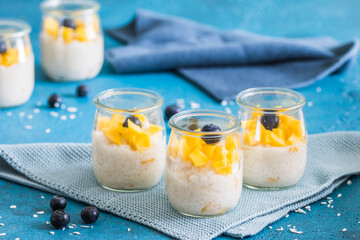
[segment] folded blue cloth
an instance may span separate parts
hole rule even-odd
[[[244,188],[238,206],[231,212],[222,216],[202,219],[183,216],[175,211],[170,205],[166,195],[165,184],[163,180],[155,187],[146,191],[134,193],[122,193],[106,190],[97,183],[91,167],[91,144],[76,144],[70,143],[48,144],[0,145],[0,177],[6,179],[43,190],[62,195],[90,204],[117,215],[140,223],[158,230],[173,237],[181,239],[210,239],[221,234],[225,234],[236,237],[243,237],[255,234],[269,224],[285,216],[288,212],[318,200],[329,194],[352,174],[360,174],[359,158],[360,154],[360,132],[335,132],[326,134],[310,135],[308,141],[308,161],[304,176],[298,184],[291,188],[280,191],[258,191]]]
[[[345,68],[357,54],[359,47],[359,43],[356,39],[340,46],[335,40],[327,37],[294,39],[286,38],[268,37],[237,30],[225,32],[187,20],[176,17],[162,15],[144,10],[139,10],[131,23],[121,28],[108,30],[108,34],[118,40],[125,42],[127,45],[106,50],[106,58],[117,73],[127,73],[166,70],[175,70],[189,80],[205,90],[217,100],[223,100],[234,99],[238,92],[251,87],[264,87],[269,86],[274,87],[297,88],[306,86],[332,73]]]

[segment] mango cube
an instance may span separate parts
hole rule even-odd
[[[59,22],[53,18],[49,17],[48,17],[44,19],[44,26],[43,26],[46,33],[56,39],[57,39],[59,30]]]
[[[110,121],[110,119],[109,118],[104,116],[99,116],[101,117],[98,117],[97,121],[97,125],[96,129],[100,131],[101,131],[108,126],[108,125]]]
[[[162,131],[162,128],[160,126],[154,125],[150,125],[150,126],[147,130],[146,128],[146,132],[150,134],[151,135],[153,135]]]
[[[189,157],[194,165],[194,166],[198,167],[203,166],[209,161],[208,157],[197,148],[189,155]]]
[[[226,150],[230,152],[235,151],[237,147],[236,145],[236,141],[234,137],[232,136],[227,136],[225,140],[225,146]]]
[[[87,41],[87,37],[86,30],[84,26],[80,26],[76,28],[75,33],[76,31],[76,36],[78,41],[83,42]]]
[[[121,140],[120,135],[118,129],[114,128],[105,128],[104,130],[103,128],[103,133],[107,139],[114,143],[119,145],[121,144]]]
[[[63,39],[66,44],[71,43],[74,39],[74,35],[75,37],[74,33],[75,33],[74,29],[67,27],[62,27],[62,29]]]

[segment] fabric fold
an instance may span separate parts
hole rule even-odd
[[[91,163],[91,144],[54,143],[11,145],[0,145],[0,177],[42,190],[60,194],[98,207],[121,217],[149,226],[170,236],[181,239],[210,239],[221,234],[225,234],[236,237],[243,237],[256,234],[267,225],[279,219],[289,212],[323,198],[331,192],[351,175],[360,173],[360,165],[358,159],[360,152],[360,132],[335,132],[324,134],[310,135],[308,141],[308,161],[304,176],[298,184],[291,188],[280,191],[257,191],[244,188],[238,205],[232,212],[219,217],[200,219],[186,217],[176,212],[170,205],[166,195],[165,185],[163,180],[155,187],[147,191],[135,193],[116,193],[102,188],[97,182],[93,174]]]
[[[355,39],[344,44],[340,44],[328,37],[300,38],[291,38],[269,37],[238,30],[228,31],[221,31],[211,27],[177,17],[163,15],[145,10],[139,10],[133,20],[126,26],[108,30],[107,33],[114,38],[127,44],[124,46],[116,47],[106,51],[106,58],[117,73],[127,73],[174,70],[190,81],[199,86],[219,101],[224,100],[234,99],[237,93],[247,88],[254,87],[264,87],[269,86],[276,87],[297,88],[307,86],[318,80],[323,78],[332,73],[346,69],[347,63],[356,57],[359,47],[359,42]]]

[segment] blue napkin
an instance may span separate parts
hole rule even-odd
[[[120,28],[108,30],[108,34],[118,40],[126,43],[127,45],[106,50],[106,58],[117,73],[125,73],[174,70],[209,93],[217,100],[223,100],[234,99],[237,93],[251,87],[264,87],[269,86],[274,87],[297,88],[306,86],[332,73],[345,69],[356,55],[359,48],[359,43],[357,39],[341,45],[329,37],[293,39],[262,36],[238,30],[225,32],[181,18],[163,15],[140,9],[133,20],[126,26]]]
[[[184,239],[210,239],[219,235],[224,234],[236,237],[243,237],[256,234],[269,224],[285,216],[288,212],[318,200],[328,195],[351,175],[360,173],[359,157],[360,153],[360,132],[336,132],[324,134],[310,135],[308,141],[308,160],[304,176],[298,184],[291,188],[280,191],[256,191],[244,187],[238,206],[232,211],[222,216],[202,219],[186,217],[176,212],[170,205],[166,195],[165,184],[163,180],[155,187],[147,191],[132,193],[122,193],[114,192],[104,189],[97,183],[91,167],[91,144],[58,143],[54,144],[49,143],[37,144],[9,145],[0,145],[0,177],[6,179],[54,193],[63,195],[98,207],[121,217],[129,219],[153,228],[175,238]]]

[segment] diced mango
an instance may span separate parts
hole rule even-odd
[[[134,135],[138,135],[142,133],[143,132],[140,127],[141,126],[139,126],[135,124],[131,121],[127,120],[129,132],[129,134]]]
[[[85,27],[85,26],[84,22],[80,19],[75,19],[74,22],[75,20],[76,27]]]
[[[74,40],[75,34],[75,30],[71,28],[67,27],[62,27],[62,29],[63,39],[66,44],[70,43]]]
[[[216,147],[216,145],[210,144],[204,144],[202,148],[202,152],[210,159],[212,159],[213,158],[213,154]]]
[[[151,124],[149,128],[145,130],[145,131],[151,135],[153,135],[162,131],[162,128],[160,126]]]
[[[234,137],[235,136],[227,136],[225,140],[225,146],[226,150],[230,152],[235,151],[237,147],[236,145],[236,141]]]
[[[216,168],[215,170],[217,174],[221,174],[225,175],[232,174],[232,167],[230,166],[222,168]]]
[[[283,129],[277,128],[278,129],[273,129],[272,132],[277,136],[282,139],[285,139],[286,138],[285,131]]]
[[[109,118],[104,116],[99,116],[101,117],[98,117],[97,121],[97,125],[96,129],[100,131],[101,131],[106,127],[107,127],[110,121],[110,119]]]
[[[252,130],[245,134],[244,139],[245,143],[248,145],[253,146],[257,145],[260,141],[256,139],[256,129],[255,129],[253,130]]]
[[[197,167],[204,166],[209,160],[207,156],[197,148],[189,155],[189,156],[193,164]]]
[[[112,114],[111,117],[111,121],[118,122],[116,123],[121,123],[121,125],[124,121],[124,116],[121,114]]]
[[[86,30],[84,26],[80,26],[76,28],[75,33],[76,31],[76,36],[77,40],[83,42],[87,41],[87,37]]]
[[[135,136],[135,140],[136,148],[141,152],[145,150],[149,147],[151,146],[151,142],[150,137],[147,133],[143,132],[144,133]]]
[[[270,137],[270,142],[272,146],[281,147],[286,146],[286,144],[285,140],[280,138],[273,132],[271,132]]]
[[[114,128],[106,128],[102,130],[104,131],[103,132],[106,138],[112,142],[119,145],[121,144],[121,140],[120,135],[118,129]]]
[[[238,151],[234,151],[232,152],[228,152],[226,156],[228,160],[228,162],[232,163],[236,163],[239,162],[240,156],[240,152]],[[226,165],[230,165],[232,164],[228,164]]]
[[[46,33],[56,39],[58,38],[59,26],[59,22],[53,18],[49,17],[48,17],[44,19],[44,26],[43,26]]]

